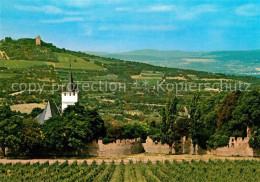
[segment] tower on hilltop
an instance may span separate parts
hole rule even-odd
[[[69,105],[74,105],[77,101],[78,103],[78,95],[79,91],[77,86],[78,85],[74,84],[73,79],[71,68],[71,64],[70,66],[69,75],[68,81],[66,85],[66,90],[64,91],[62,91],[62,110],[63,112],[65,108],[66,109]]]
[[[41,38],[39,34],[36,38],[36,45],[41,45]]]

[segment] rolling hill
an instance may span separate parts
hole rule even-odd
[[[9,59],[5,56],[0,57],[0,100],[2,104],[7,103],[20,111],[25,113],[24,104],[31,105],[44,104],[50,99],[54,99],[57,104],[60,105],[60,98],[61,88],[57,89],[57,85],[66,84],[68,77],[68,71],[72,65],[74,79],[80,85],[84,84],[94,85],[94,89],[84,90],[81,86],[80,97],[80,101],[83,105],[97,108],[105,121],[118,121],[122,122],[135,121],[159,121],[161,109],[165,104],[168,93],[168,90],[157,90],[158,84],[162,82],[164,89],[166,85],[182,85],[186,83],[203,84],[211,84],[218,83],[222,81],[232,84],[243,83],[251,83],[250,89],[260,88],[260,79],[255,77],[243,76],[236,76],[217,73],[210,73],[212,66],[204,70],[208,72],[198,71],[194,71],[195,67],[187,67],[191,69],[170,68],[166,65],[156,66],[165,63],[164,59],[175,60],[168,63],[173,63],[172,67],[177,67],[175,61],[184,62],[188,62],[190,66],[199,64],[207,66],[212,63],[222,65],[220,58],[223,62],[231,57],[239,57],[242,53],[237,54],[236,52],[197,53],[178,51],[164,51],[148,50],[134,51],[130,53],[121,53],[117,58],[124,58],[129,60],[138,59],[143,60],[139,62],[127,61],[115,58],[106,58],[112,56],[105,53],[99,56],[59,48],[50,43],[42,42],[41,46],[35,46],[35,39],[25,39],[13,40],[10,38],[0,41],[0,50],[7,55]],[[184,89],[180,91],[174,90],[176,95],[180,101],[180,111],[189,104],[194,92],[200,91],[204,99],[218,93],[225,95],[225,92],[220,92],[220,85],[213,88],[207,88],[204,86],[201,88],[196,87],[193,91]],[[38,87],[31,91],[23,87],[12,87],[13,83],[27,85],[34,83],[38,86],[44,86],[43,92]],[[244,52],[244,57],[250,54],[248,61],[253,58],[258,59],[258,51]],[[117,90],[107,89],[110,85],[117,86]],[[97,84],[101,82],[101,87]],[[141,62],[148,62],[149,64]],[[29,110],[33,108],[26,108]]]
[[[209,72],[239,75],[253,76],[260,77],[260,50],[236,51],[223,51],[201,52],[195,52],[175,51],[177,50],[169,51],[165,51],[150,49],[146,49],[142,50],[138,50],[126,52],[116,53],[94,52],[86,52],[91,54],[119,59],[134,61],[142,62],[159,66],[163,66],[175,68],[189,69],[201,71],[205,71]]]

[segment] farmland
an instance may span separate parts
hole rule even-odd
[[[51,63],[49,62],[48,64],[52,65],[56,68],[66,69],[70,68],[70,64],[72,64],[72,69],[77,69],[94,70],[100,70],[104,69],[102,67],[95,64],[94,63],[93,61],[86,61],[83,59],[76,56],[65,53],[56,53],[56,54],[58,58],[59,62],[55,63]]]
[[[223,161],[219,160],[214,161],[210,160],[208,162],[204,161],[197,161],[193,160],[189,162],[184,160],[180,162],[178,161],[166,161],[164,162],[158,162],[153,163],[149,161],[147,163],[139,162],[135,163],[131,161],[125,164],[122,160],[118,165],[114,161],[107,163],[103,162],[99,165],[95,160],[90,164],[85,161],[81,163],[74,162],[70,164],[68,161],[61,163],[57,162],[50,164],[48,161],[42,164],[38,163],[31,164],[29,163],[24,164],[20,163],[13,164],[9,163],[5,164],[0,164],[0,181],[80,181],[112,181],[116,182],[121,181],[164,181],[162,182],[171,181],[253,181],[260,181],[260,176],[258,175],[260,171],[260,162],[256,160],[237,160],[233,161],[227,160]]]
[[[1,60],[0,63],[0,67],[7,67],[9,69],[15,68],[19,69],[28,68],[36,66],[41,66],[46,65],[46,63],[42,61],[37,61],[21,60]]]

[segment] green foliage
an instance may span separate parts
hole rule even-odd
[[[176,97],[173,97],[172,92],[169,92],[169,93],[165,108],[163,110],[162,114],[162,118],[161,137],[161,141],[170,145],[171,146],[175,141],[179,140],[181,136],[176,132],[176,127],[177,111],[177,107],[178,101]]]
[[[8,148],[8,152],[11,153],[15,153],[21,141],[21,136],[22,120],[20,117],[14,116],[17,114],[14,112],[12,112],[9,106],[0,106],[0,118],[1,116],[0,125],[0,146],[3,152],[3,156],[5,157],[5,149]]]
[[[6,52],[10,59],[17,60],[31,60],[50,61],[57,61],[57,58],[53,52],[53,49],[52,49],[44,43],[40,46],[36,46],[35,43],[35,39],[31,39],[25,38],[24,39],[12,40],[8,38],[7,37],[6,41],[1,43],[0,49]]]
[[[51,151],[60,153],[65,152],[80,151],[80,149],[84,149],[88,143],[93,141],[95,139],[105,136],[105,131],[104,122],[99,115],[96,110],[92,110],[88,109],[83,106],[80,106],[78,103],[74,105],[67,107],[64,111],[63,115],[50,118],[49,120],[44,123],[42,128],[45,139],[45,144],[47,148]]]
[[[233,92],[225,98],[222,102],[219,107],[218,112],[217,126],[219,126],[231,120],[232,118],[232,112],[235,107],[236,107],[236,103],[238,99],[241,92],[239,91],[235,91],[237,92]]]
[[[135,123],[131,124],[130,122],[129,124],[125,124],[123,127],[123,129],[122,136],[120,136],[124,139],[128,139],[126,138],[132,139],[136,138],[141,137],[141,139],[145,140],[147,136],[147,132],[145,126],[140,123],[141,124]]]
[[[216,95],[199,102],[195,100],[197,100],[196,94],[191,104],[191,134],[193,141],[199,145],[204,148],[215,148],[220,146],[224,146],[228,144],[228,137],[234,136],[235,137],[247,137],[247,126],[255,128],[255,133],[252,132],[252,138],[250,141],[250,145],[254,148],[259,148],[258,135],[257,128],[260,128],[260,110],[259,112],[260,104],[260,95],[259,91],[254,90],[247,92],[233,92],[229,94],[222,95],[220,94]]]
[[[107,137],[109,138],[114,138],[112,139],[116,138],[117,139],[121,138],[123,130],[124,130],[123,125],[117,122],[113,122],[115,123],[110,123],[108,127],[107,128]],[[104,143],[104,138],[103,141]]]
[[[190,113],[191,123],[190,132],[193,143],[194,144],[198,144],[199,132],[199,128],[200,130],[198,123],[199,125],[199,121],[198,120],[201,116],[201,115],[198,104],[199,104],[199,93],[195,93],[192,99],[190,106]]]
[[[212,135],[207,142],[207,145],[209,149],[215,149],[219,147],[226,146],[227,146],[229,141],[229,137],[225,135]]]
[[[39,114],[43,112],[43,109],[42,109],[38,107],[35,108],[34,107],[30,114],[32,118],[36,118]]]
[[[259,151],[260,147],[260,126],[258,125],[259,126],[254,126],[252,129],[252,136],[249,141],[250,148],[251,147],[255,149],[258,149]]]
[[[260,115],[260,94],[259,90],[252,90],[254,91],[247,92],[243,92],[242,97],[240,97],[239,102],[238,100],[237,106],[234,110],[233,115],[233,119],[239,122],[241,122],[245,123],[249,126],[260,126],[260,119],[259,121]]]
[[[102,143],[105,144],[111,143],[115,141],[115,139],[113,138],[105,138],[107,137],[103,138]]]
[[[44,139],[43,133],[40,128],[40,125],[36,119],[32,118],[28,118],[23,120],[23,126],[21,132],[21,142],[19,148],[20,155],[31,156],[38,156],[42,153],[43,147],[43,137]]]

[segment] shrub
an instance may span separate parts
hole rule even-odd
[[[225,135],[215,135],[211,136],[209,140],[207,142],[208,148],[211,149],[216,149],[216,148],[228,145],[229,139],[229,137]]]

